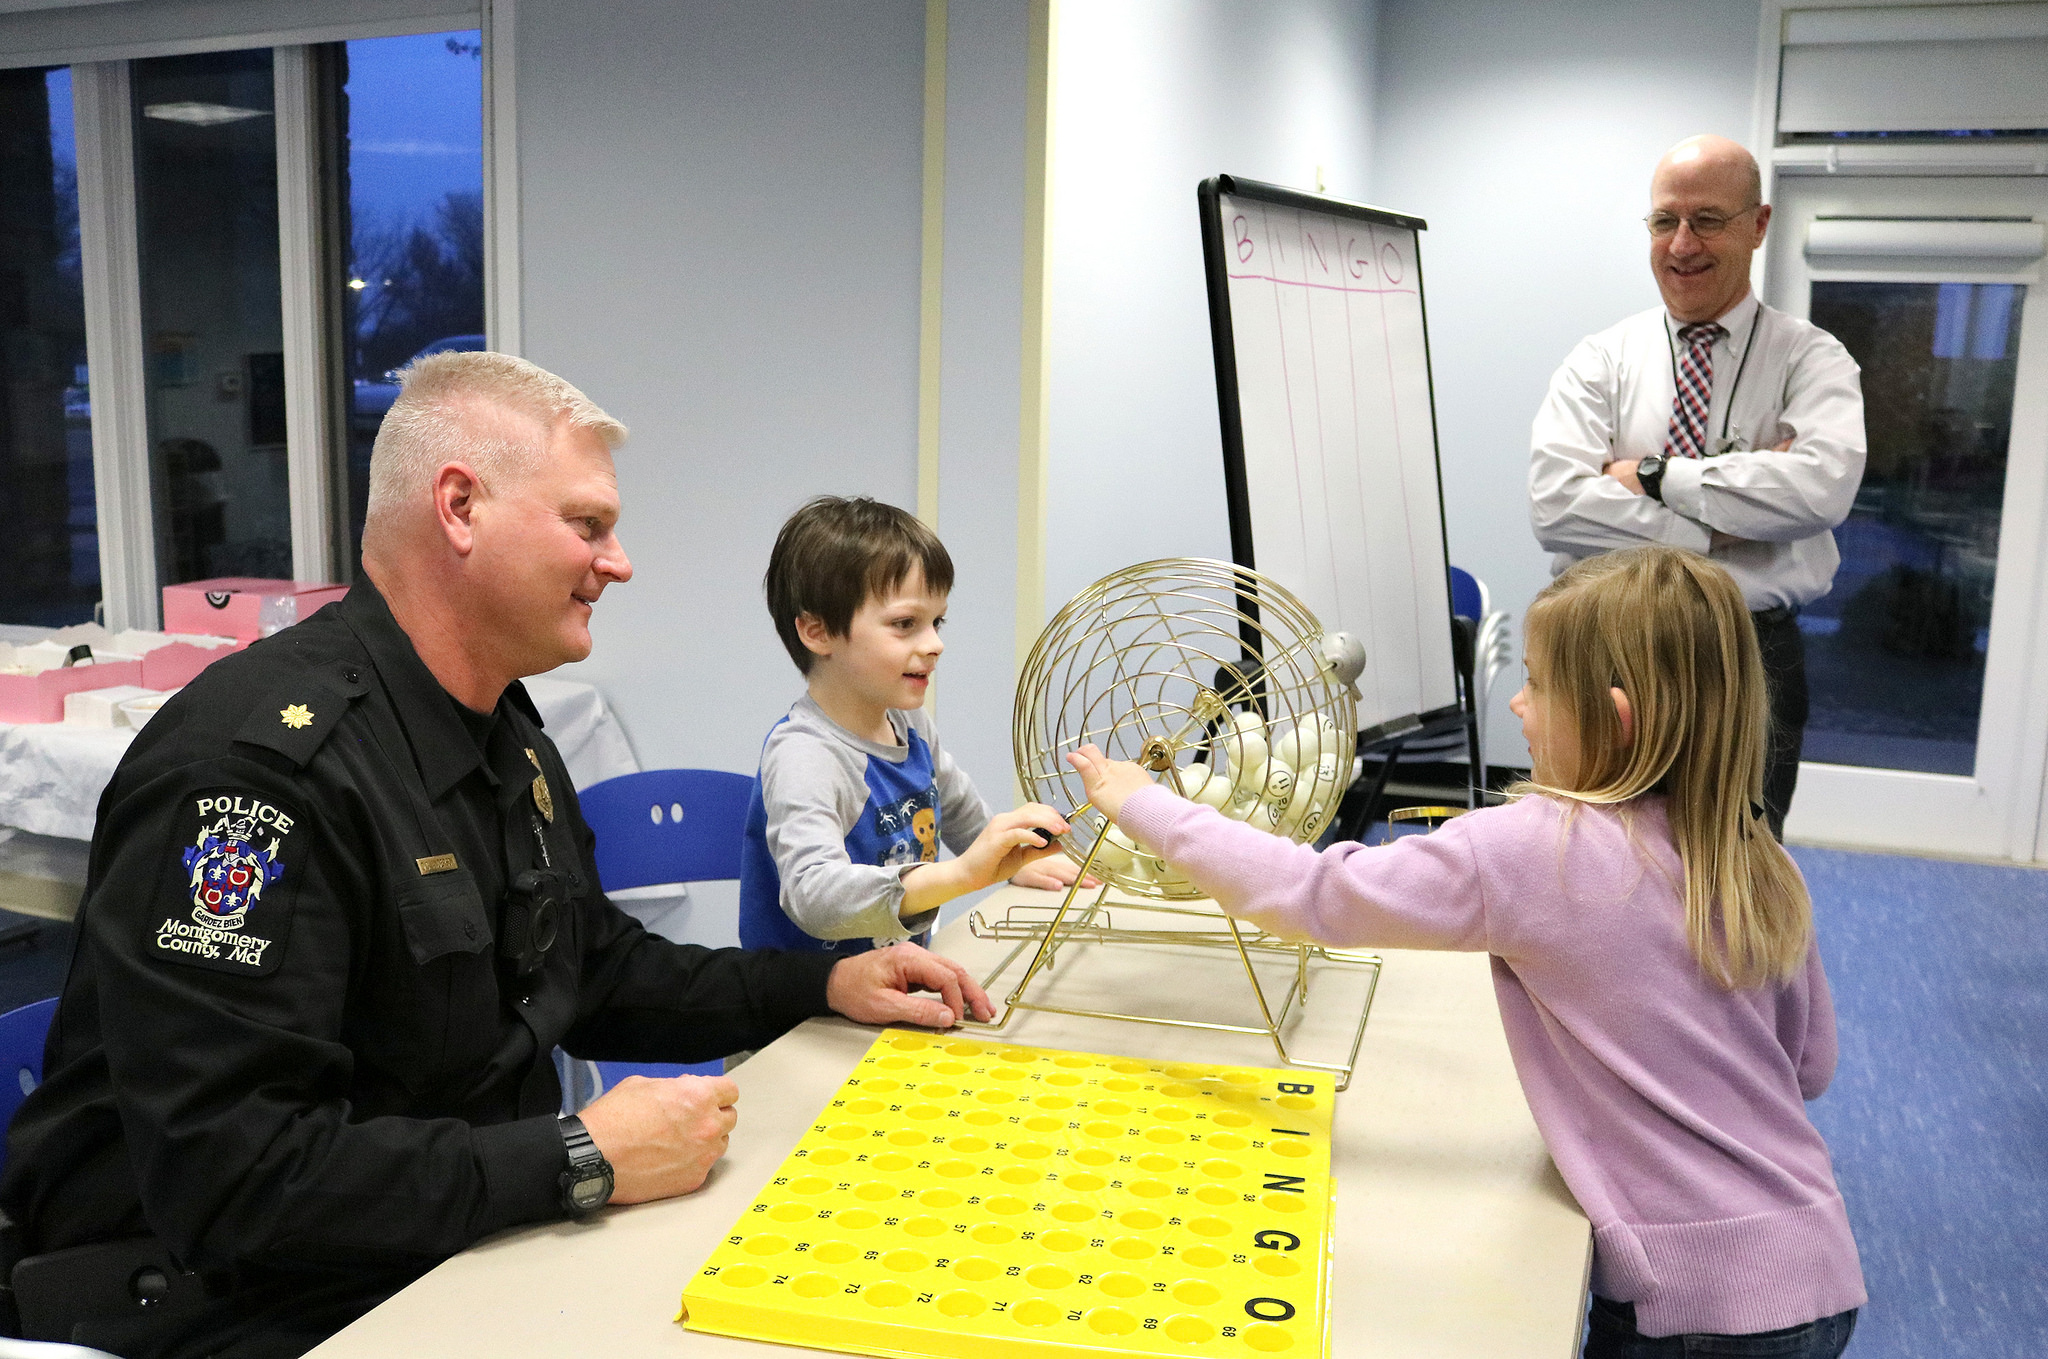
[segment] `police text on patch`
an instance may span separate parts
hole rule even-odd
[[[241,796],[220,795],[203,797],[195,800],[199,816],[219,815],[250,819],[259,824],[272,827],[281,835],[287,835],[295,823],[294,818],[280,809],[255,798]]]

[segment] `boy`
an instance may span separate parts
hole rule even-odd
[[[740,937],[745,946],[852,952],[925,935],[943,902],[1008,877],[1019,885],[1053,888],[1072,884],[1075,869],[1049,840],[1070,828],[1053,809],[1034,803],[993,818],[968,779],[941,749],[922,703],[943,645],[938,634],[954,574],[949,554],[931,530],[909,513],[868,498],[817,497],[782,526],[763,582],[774,625],[809,690],[767,736],[747,823],[741,880]],[[941,843],[959,856],[940,863]]]

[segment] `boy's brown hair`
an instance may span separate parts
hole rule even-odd
[[[927,525],[903,509],[865,497],[818,496],[805,504],[785,522],[777,537],[763,582],[769,610],[786,651],[801,672],[808,674],[815,657],[804,645],[795,625],[806,612],[820,618],[828,634],[841,638],[848,633],[854,616],[867,601],[885,597],[916,570],[928,591],[939,595],[951,592],[955,569],[945,546]]]

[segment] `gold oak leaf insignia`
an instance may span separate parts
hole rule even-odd
[[[295,730],[309,727],[315,716],[304,704],[293,704],[281,710],[280,715],[284,725]]]

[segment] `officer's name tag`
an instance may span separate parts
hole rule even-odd
[[[294,812],[244,789],[209,789],[189,796],[158,901],[160,909],[152,918],[150,946],[163,960],[245,975],[268,975],[279,963],[304,854],[295,851],[292,834],[300,819]]]

